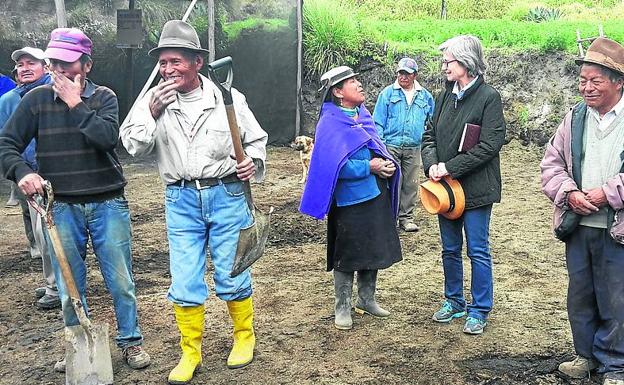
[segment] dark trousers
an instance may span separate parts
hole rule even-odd
[[[600,372],[609,373],[610,377],[624,377],[624,246],[617,243],[610,237],[608,230],[583,226],[579,226],[566,242],[566,257],[569,280],[567,303],[568,313],[576,353],[583,357],[596,359],[601,363]]]

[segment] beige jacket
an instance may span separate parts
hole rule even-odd
[[[159,118],[154,120],[149,109],[149,102],[154,89],[148,91],[141,101],[136,106],[126,124],[120,127],[120,138],[129,155],[138,156],[156,151],[159,172],[164,183],[169,184],[182,179],[190,180],[214,177],[223,177],[235,172],[236,161],[229,156],[234,153],[223,98],[220,91],[207,77],[199,75],[203,86],[204,110],[197,123],[200,127],[190,140],[178,117],[181,111],[178,100],[168,105]],[[254,181],[261,181],[265,174],[266,147],[268,135],[260,126],[247,104],[244,95],[232,88],[233,101],[245,153],[254,160],[257,168]]]

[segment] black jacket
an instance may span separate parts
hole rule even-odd
[[[444,162],[451,177],[460,181],[466,197],[466,209],[476,208],[501,201],[501,181],[499,153],[505,139],[505,125],[500,94],[493,88],[485,83],[481,75],[472,87],[468,89],[460,101],[452,92],[454,82],[447,82],[446,89],[437,96],[433,117],[423,136],[422,151],[423,166],[426,176],[431,165]],[[458,149],[465,123],[472,123],[481,126],[479,142],[466,153],[459,153]]]

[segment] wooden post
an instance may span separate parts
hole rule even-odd
[[[214,0],[207,0],[208,6],[207,4],[208,22],[208,51],[209,49],[208,60],[209,62],[213,62],[215,59],[215,5]]]
[[[55,0],[56,11],[57,21],[58,27],[61,28],[67,27],[67,20],[66,15],[65,4],[64,0]]]
[[[441,5],[441,13],[440,18],[444,20],[448,19],[447,18],[446,0],[442,0]]]
[[[296,0],[297,2],[297,78],[296,101],[295,130],[295,137],[301,135],[301,127],[302,123],[301,121],[302,99],[302,0]]]

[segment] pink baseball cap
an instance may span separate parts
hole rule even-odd
[[[49,59],[54,59],[66,62],[75,62],[84,54],[91,55],[92,42],[81,30],[74,28],[57,28],[51,32],[50,41],[45,52],[45,56]]]

